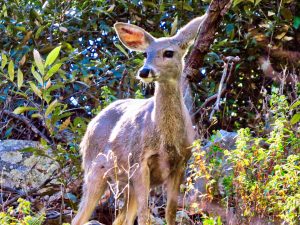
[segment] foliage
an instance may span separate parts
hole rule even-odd
[[[220,188],[217,184],[221,182],[224,189],[224,194],[223,198],[246,218],[250,218],[256,216],[269,216],[281,219],[289,224],[297,224],[300,218],[300,190],[299,186],[300,178],[300,158],[299,151],[300,147],[299,130],[293,126],[289,119],[289,106],[286,97],[274,93],[269,100],[270,108],[272,115],[272,126],[268,133],[254,137],[249,128],[243,128],[238,131],[238,136],[236,142],[236,148],[233,150],[222,149],[217,145],[213,145],[208,152],[201,151],[199,144],[194,152],[194,161],[191,167],[193,170],[191,177],[194,178],[204,177],[208,180],[207,185],[207,197],[210,199],[220,195]],[[227,167],[227,172],[222,171],[225,164]]]
[[[113,29],[115,21],[130,22],[142,27],[157,37],[172,35],[180,27],[195,17],[204,14],[209,1],[128,1],[120,0],[112,1],[94,0],[74,1],[2,0],[0,4],[0,122],[0,139],[14,138],[40,141],[44,149],[26,149],[36,154],[50,157],[59,164],[58,179],[64,188],[74,186],[80,176],[80,167],[79,144],[90,119],[114,100],[124,98],[144,98],[153,95],[153,86],[142,86],[135,78],[135,73],[143,62],[142,54],[127,51],[122,47]],[[271,92],[273,79],[259,68],[263,66],[260,62],[261,57],[267,57],[272,63],[274,71],[283,76],[288,74],[295,77],[299,74],[299,65],[300,33],[299,1],[291,0],[273,1],[259,0],[235,1],[220,26],[210,52],[206,57],[205,63],[198,76],[205,76],[203,82],[193,82],[193,89],[196,109],[202,106],[206,99],[216,93],[223,68],[222,56],[239,56],[242,60],[232,69],[232,77],[227,85],[229,87],[221,101],[220,111],[216,113],[217,121],[208,121],[208,115],[213,106],[209,105],[196,115],[196,121],[202,136],[209,136],[214,128],[232,130],[244,127],[249,127],[259,134],[257,127],[268,113],[264,106],[265,96]],[[215,146],[211,153],[207,153],[210,159],[207,166],[205,153],[195,152],[195,165],[201,166],[201,171],[208,181],[208,196],[212,197],[217,194],[218,181],[222,176],[220,170],[225,159],[221,157],[225,149]],[[284,86],[281,94],[288,96],[298,96],[300,88],[299,84],[281,84],[276,82],[275,86]],[[293,126],[299,125],[299,99],[289,98],[289,102],[293,102],[290,112]],[[224,178],[226,195],[234,197],[237,186],[232,175]],[[23,121],[11,117],[11,113],[28,119],[30,127]],[[80,195],[77,188],[66,191],[66,196]],[[283,139],[286,144],[287,121],[284,123]],[[279,211],[285,215],[285,210],[279,206],[272,206],[275,211]],[[74,208],[77,197],[72,200],[65,204]],[[290,139],[289,146],[294,146],[295,139]],[[33,125],[40,133],[33,131]],[[51,156],[46,150],[51,149]],[[286,166],[286,171],[293,167]]]
[[[221,225],[223,224],[220,217],[218,216],[217,218],[209,217],[204,217],[202,223],[204,225]]]
[[[18,201],[18,207],[15,208],[11,207],[5,212],[0,212],[0,223],[3,225],[42,225],[45,219],[45,215],[46,214],[42,213],[37,214],[32,212],[31,207],[31,203],[28,201],[21,198],[19,198]]]

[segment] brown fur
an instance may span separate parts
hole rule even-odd
[[[133,50],[146,51],[148,56],[144,66],[154,72],[146,79],[155,81],[156,88],[154,97],[145,100],[137,99],[120,100],[113,103],[93,119],[89,125],[80,146],[83,159],[84,181],[83,196],[78,213],[72,223],[74,225],[82,225],[87,222],[97,202],[107,187],[107,182],[120,182],[120,186],[130,188],[126,198],[126,203],[113,225],[132,225],[137,214],[139,225],[145,225],[150,223],[149,219],[148,196],[151,187],[165,183],[167,184],[167,199],[166,220],[168,225],[174,225],[177,206],[177,198],[184,171],[185,164],[190,156],[190,150],[194,137],[194,132],[189,114],[184,104],[180,83],[180,78],[183,66],[183,58],[187,49],[182,47],[189,43],[196,33],[202,18],[196,18],[187,25],[172,38],[166,38],[156,39],[142,29],[133,25],[119,23],[115,25],[118,35],[124,45]],[[170,59],[163,58],[163,53],[166,49],[174,51],[174,57]],[[133,38],[138,42],[143,42],[132,49],[130,43]],[[138,169],[132,170],[133,165],[138,165]],[[130,169],[130,182],[128,173]],[[136,40],[137,36],[142,38]],[[126,31],[126,38],[123,36]],[[130,37],[131,33],[135,37]]]

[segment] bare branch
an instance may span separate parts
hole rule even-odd
[[[183,71],[183,79],[182,86],[186,105],[190,112],[192,112],[192,104],[189,84],[199,75],[199,69],[203,64],[204,59],[205,55],[209,52],[209,48],[213,41],[215,33],[218,28],[220,23],[223,16],[227,11],[231,4],[232,0],[213,0],[210,5],[206,13],[206,17],[202,23],[199,29],[198,34],[195,40],[194,47],[191,52],[186,61],[185,67]]]
[[[52,143],[41,131],[36,128],[36,126],[34,126],[28,118],[22,115],[18,115],[8,110],[2,110],[3,114],[7,115],[13,118],[21,121],[28,127],[36,134],[42,138],[47,141],[48,144],[52,145]]]

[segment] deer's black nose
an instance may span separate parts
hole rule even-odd
[[[143,69],[139,71],[139,77],[144,78],[148,78],[148,77],[150,73],[150,69],[146,68],[143,68]]]

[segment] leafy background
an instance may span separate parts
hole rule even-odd
[[[112,27],[116,21],[130,22],[142,27],[157,37],[173,35],[177,29],[193,18],[202,15],[208,7],[209,1],[133,1],[118,0],[112,1],[98,0],[86,1],[2,0],[0,4],[0,43],[1,56],[0,77],[0,139],[15,139],[38,140],[47,148],[51,148],[53,152],[53,159],[61,165],[60,180],[64,187],[72,186],[80,175],[80,160],[78,145],[89,121],[94,116],[111,102],[121,98],[144,98],[153,95],[153,85],[145,86],[135,79],[135,73],[143,62],[143,54],[128,51],[122,47]],[[206,56],[204,65],[199,71],[199,77],[205,77],[200,83],[196,79],[192,85],[195,108],[195,120],[201,139],[209,139],[214,134],[214,130],[224,129],[230,131],[248,127],[257,135],[264,135],[273,122],[273,117],[268,106],[268,96],[273,92],[286,96],[287,104],[295,103],[293,108],[286,111],[288,122],[293,117],[291,130],[299,137],[298,121],[300,116],[297,101],[300,89],[298,81],[300,65],[300,2],[295,0],[268,1],[264,0],[234,0],[231,8],[224,18],[215,37],[210,53]],[[213,120],[208,120],[213,104],[202,106],[205,100],[217,92],[223,69],[223,56],[240,56],[240,61],[233,66],[232,77],[227,84],[227,89],[222,98],[220,110],[214,114]],[[262,70],[268,59],[271,63],[269,70]],[[71,190],[70,193],[76,198],[81,193]],[[280,81],[285,75],[290,84]],[[71,201],[68,204],[75,208],[76,204]]]

